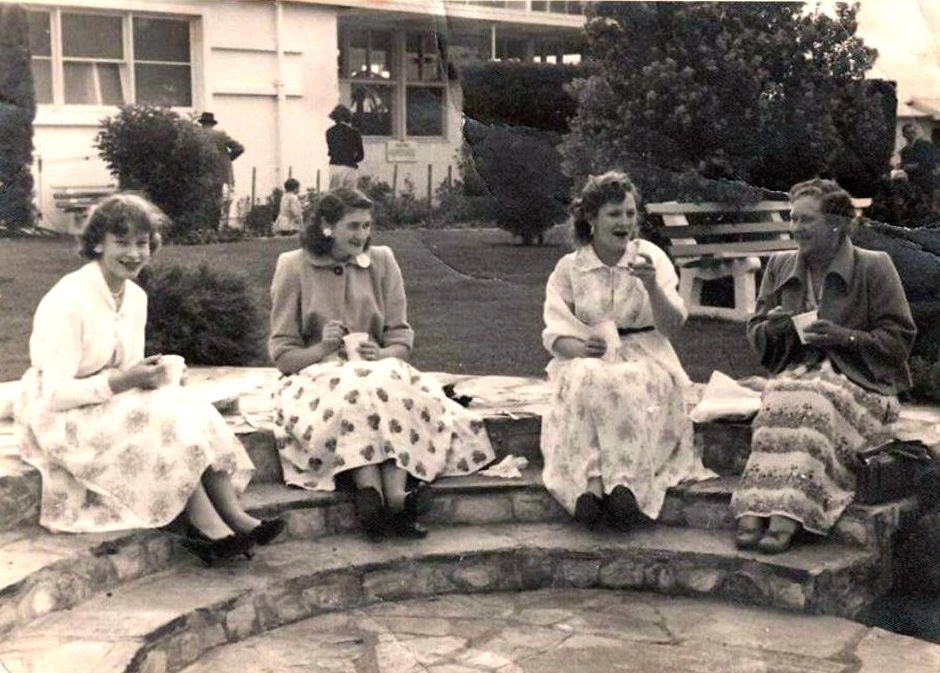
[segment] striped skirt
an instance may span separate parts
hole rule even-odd
[[[827,534],[854,496],[855,477],[850,467],[852,456],[860,449],[878,444],[890,438],[889,424],[897,418],[899,410],[898,398],[866,391],[834,371],[827,360],[820,367],[807,371],[802,367],[781,374],[771,381],[764,393],[761,408],[754,421],[750,457],[731,501],[735,517],[750,515],[765,517],[780,515],[799,521],[807,531],[819,534]]]

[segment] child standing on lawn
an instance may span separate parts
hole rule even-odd
[[[299,196],[300,182],[293,178],[288,178],[284,184],[284,192],[280,202],[279,213],[274,226],[274,232],[279,235],[288,235],[296,233],[302,229],[303,219],[303,210]]]
[[[470,474],[490,463],[495,456],[482,422],[444,394],[440,383],[407,364],[415,336],[408,322],[402,275],[391,248],[371,245],[373,203],[358,190],[341,188],[324,195],[301,237],[302,248],[279,256],[271,288],[272,301],[270,355],[284,376],[275,395],[276,422],[287,430],[288,441],[280,456],[286,483],[313,490],[333,491],[337,474],[349,472],[356,487],[355,501],[358,519],[370,540],[390,534],[417,539],[427,534],[414,519],[430,507],[430,490],[426,484],[440,476]],[[409,474],[418,485],[407,492]]]
[[[81,255],[88,261],[82,268],[63,277],[42,299],[35,314],[30,342],[31,367],[23,377],[15,416],[22,438],[20,449],[23,459],[38,469],[42,478],[41,524],[54,531],[91,532],[163,527],[185,511],[192,531],[183,544],[207,563],[245,553],[255,544],[267,544],[284,528],[280,520],[260,521],[246,513],[235,495],[246,487],[254,467],[242,445],[213,406],[181,388],[182,364],[172,376],[169,356],[143,356],[148,296],[133,282],[161,244],[159,231],[168,218],[155,206],[140,196],[123,193],[106,198],[92,211],[81,234]]]

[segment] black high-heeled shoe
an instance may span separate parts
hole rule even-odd
[[[356,490],[354,501],[357,520],[369,540],[373,542],[379,541],[384,537],[386,513],[382,497],[376,489],[371,487],[366,487]]]
[[[272,542],[275,538],[283,532],[287,524],[282,518],[278,517],[273,519],[262,520],[260,524],[246,534],[250,538],[259,546],[266,546]]]
[[[221,561],[228,560],[243,554],[248,559],[252,558],[251,550],[255,543],[249,536],[237,533],[218,539],[210,539],[201,532],[197,531],[198,535],[186,536],[181,539],[181,545],[189,552],[198,558],[207,566],[212,566]]]
[[[390,512],[388,518],[388,526],[390,531],[398,537],[408,539],[422,539],[428,536],[428,530],[418,524],[415,519],[404,511]]]
[[[402,510],[404,514],[414,519],[429,512],[433,505],[433,493],[429,484],[425,482],[419,482],[413,489],[406,494]]]

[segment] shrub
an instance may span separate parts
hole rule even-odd
[[[219,228],[221,208],[221,190],[226,178],[217,159],[218,149],[198,126],[169,109],[147,105],[130,105],[122,107],[116,116],[103,120],[96,141],[96,147],[112,174],[117,177],[120,188],[141,190],[172,219],[173,225],[167,233],[170,239],[182,239],[187,232],[214,230]]]
[[[142,284],[148,295],[149,304],[146,340],[148,353],[176,353],[185,357],[188,363],[196,365],[245,365],[257,363],[263,352],[264,323],[258,301],[246,279],[240,275],[214,270],[204,263],[195,268],[171,265],[157,267],[142,278]]]
[[[33,139],[33,121],[36,109],[30,63],[28,28],[26,14],[21,6],[13,4],[2,4],[0,8],[0,229],[12,230],[29,227],[33,224],[32,192],[33,180],[30,168],[32,161]]]

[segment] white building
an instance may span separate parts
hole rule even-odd
[[[67,229],[71,219],[55,209],[53,194],[67,187],[101,186],[115,183],[93,148],[99,122],[125,103],[169,104],[184,116],[212,110],[223,129],[246,146],[246,153],[235,162],[236,192],[242,198],[254,189],[259,201],[291,174],[306,188],[329,183],[325,137],[329,111],[341,101],[353,110],[364,136],[366,158],[360,171],[391,183],[396,172],[399,191],[409,179],[420,196],[426,193],[429,175],[435,187],[446,178],[461,142],[462,94],[453,69],[444,64],[438,44],[445,43],[451,62],[493,58],[558,62],[579,51],[584,19],[578,2],[523,0],[499,2],[443,0],[112,0],[24,0],[29,13],[32,64],[38,108],[35,125],[37,196],[45,227]]]

